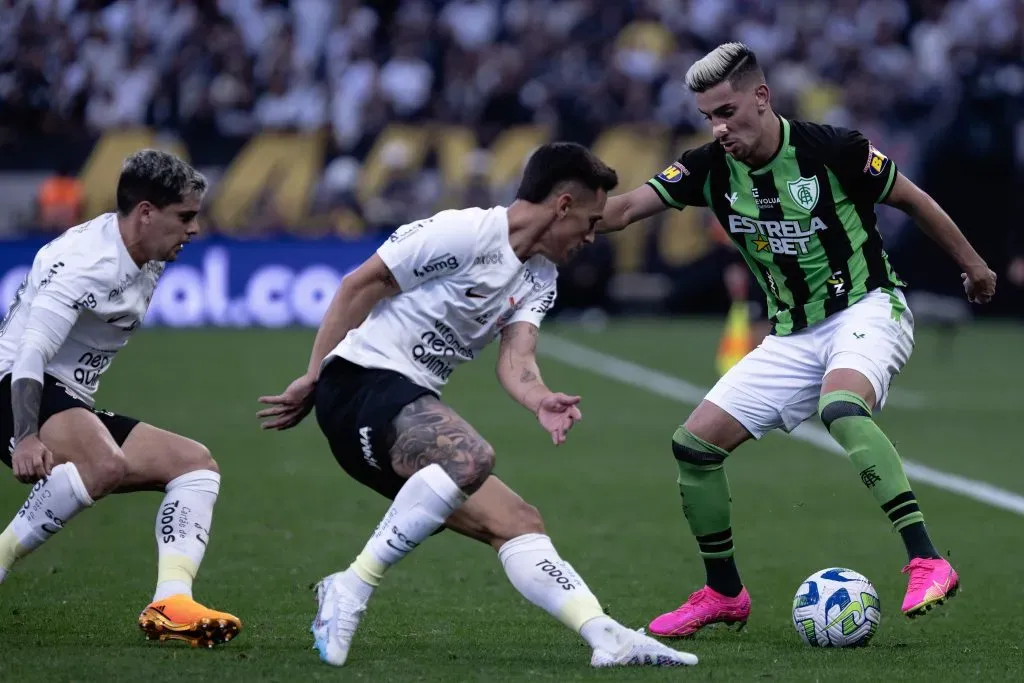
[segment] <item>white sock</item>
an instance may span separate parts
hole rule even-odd
[[[53,468],[50,475],[34,485],[25,503],[8,526],[0,535],[0,567],[3,571],[1,582],[14,562],[30,553],[63,528],[65,524],[82,510],[95,502],[89,495],[77,469],[73,463],[64,463]]]
[[[399,561],[443,525],[446,519],[465,502],[467,497],[439,464],[432,464],[411,476],[402,487],[365,547],[341,578],[343,583],[364,600],[368,599],[387,569]]]
[[[533,533],[519,536],[505,543],[499,550],[499,558],[511,583],[527,600],[546,611],[571,629],[580,633],[593,649],[599,648],[614,652],[620,647],[613,635],[624,628],[605,615],[597,599],[569,563],[561,558],[547,535]]]
[[[153,600],[161,600],[176,594],[192,595],[192,584],[204,556],[210,533],[213,511],[219,493],[220,475],[210,470],[196,470],[177,477],[165,486],[166,495],[158,510],[155,527],[158,552],[158,578]]]

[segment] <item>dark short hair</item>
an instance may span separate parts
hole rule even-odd
[[[196,193],[203,195],[208,187],[205,177],[177,156],[163,151],[151,149],[143,149],[128,156],[123,164],[116,191],[117,210],[122,215],[127,215],[141,202],[146,201],[161,209],[169,205],[183,201],[186,195]]]
[[[743,43],[733,42],[720,45],[692,65],[688,70],[685,76],[686,85],[692,92],[701,93],[723,82],[729,82],[732,87],[738,90],[749,81],[764,82],[764,76],[755,53]]]
[[[541,203],[561,184],[567,182],[576,182],[595,192],[599,190],[612,191],[618,184],[618,174],[598,158],[587,148],[576,143],[566,142],[552,142],[539,147],[531,156],[526,165],[516,198],[533,203]]]

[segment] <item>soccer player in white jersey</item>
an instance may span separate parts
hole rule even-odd
[[[399,227],[369,260],[344,279],[319,328],[306,373],[279,395],[259,399],[273,405],[258,412],[265,428],[286,429],[298,424],[315,405],[318,422],[338,462],[350,476],[394,501],[365,547],[348,569],[324,578],[317,586],[318,611],[311,629],[322,660],[333,665],[344,665],[360,618],[385,572],[443,526],[492,546],[513,586],[526,598],[581,635],[593,650],[591,664],[596,667],[643,665],[672,666],[696,664],[695,656],[674,650],[609,618],[582,579],[554,548],[538,512],[492,474],[495,452],[477,431],[438,398],[456,366],[476,357],[487,344],[501,334],[497,373],[504,390],[536,417],[557,446],[580,416],[578,397],[552,392],[542,381],[535,354],[539,324],[555,300],[556,264],[566,262],[577,249],[593,240],[608,192],[617,184],[617,175],[584,148],[570,143],[553,143],[541,147],[529,158],[516,200],[508,207],[443,211],[430,218]]]
[[[163,152],[145,149],[126,158],[116,189],[117,210],[71,228],[39,250],[0,327],[0,444],[0,456],[21,483],[35,483],[26,501],[0,536],[0,582],[7,578],[13,564],[59,532],[74,516],[108,494],[155,489],[166,494],[157,511],[155,529],[158,554],[158,579],[153,601],[139,615],[139,625],[150,639],[177,639],[208,647],[232,639],[242,627],[237,617],[205,607],[192,599],[192,583],[205,552],[220,484],[219,468],[204,445],[125,416],[95,409],[94,397],[101,376],[144,318],[158,279],[166,266],[198,232],[197,216],[207,185],[205,179],[182,160]]]

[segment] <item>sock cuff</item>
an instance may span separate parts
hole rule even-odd
[[[468,497],[438,463],[434,463],[414,473],[410,479],[417,478],[425,484],[454,510],[458,508]]]
[[[77,468],[72,462],[66,462],[52,469],[51,475],[59,469],[63,471],[67,477],[74,495],[79,502],[84,506],[88,507],[93,505],[94,501],[89,494]]]
[[[176,477],[166,484],[165,488],[165,492],[170,492],[176,489],[183,488],[208,493],[215,496],[219,495],[219,491],[221,479],[220,474],[211,470],[202,469],[192,471]]]
[[[504,565],[507,559],[522,552],[547,551],[554,553],[555,550],[550,537],[545,534],[535,533],[530,533],[521,535],[509,540],[500,547],[498,551],[499,560]]]
[[[820,399],[818,407],[819,413],[827,406],[833,403],[841,401],[852,403],[864,409],[870,417],[872,412],[871,408],[863,398],[854,392],[843,390],[836,390],[823,395]]]

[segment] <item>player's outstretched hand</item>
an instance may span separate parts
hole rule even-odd
[[[261,429],[285,430],[295,426],[300,423],[311,410],[314,403],[314,391],[316,383],[316,379],[304,374],[292,382],[283,393],[275,396],[260,396],[259,402],[272,406],[259,411],[257,415],[262,421]]]
[[[18,480],[23,483],[33,483],[50,475],[53,467],[53,454],[35,434],[24,438],[17,444],[11,456],[13,473]]]
[[[991,300],[995,293],[997,275],[986,266],[982,265],[973,268],[962,274],[963,285],[968,299],[971,303],[985,304]]]
[[[574,423],[582,419],[582,414],[578,407],[580,396],[571,396],[561,393],[551,393],[542,400],[537,412],[537,418],[544,429],[551,435],[553,443],[557,445],[564,443],[568,432],[572,427]]]

